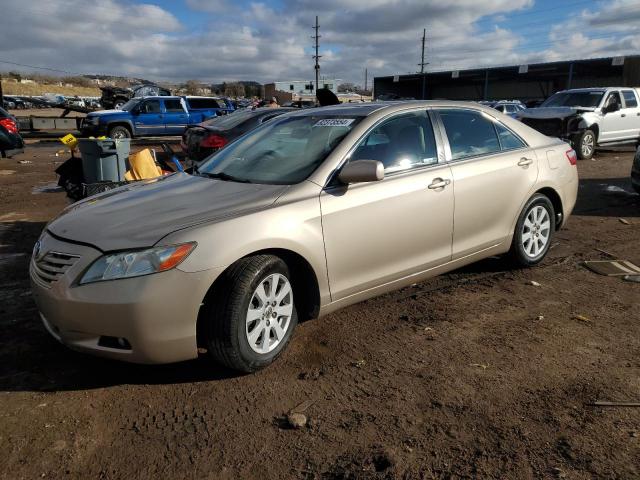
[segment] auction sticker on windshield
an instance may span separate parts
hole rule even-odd
[[[347,119],[341,118],[343,119],[323,119],[318,121],[314,126],[315,127],[319,126],[330,127],[342,127],[351,125],[355,119]]]

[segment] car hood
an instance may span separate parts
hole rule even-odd
[[[593,111],[596,110],[582,107],[540,107],[525,110],[517,113],[517,118],[551,119],[555,119],[559,118],[562,119],[582,113]]]
[[[288,187],[284,185],[251,184],[217,180],[181,173],[135,183],[88,198],[69,207],[47,226],[49,232],[63,239],[92,245],[104,251],[149,247],[153,245],[169,233],[199,224],[217,221],[224,218],[254,211],[271,206]]]

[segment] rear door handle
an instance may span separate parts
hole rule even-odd
[[[428,188],[433,190],[442,189],[449,185],[452,182],[449,179],[435,178],[432,182],[428,187]]]
[[[533,163],[533,160],[525,157],[521,158],[517,165],[520,166],[527,166]]]
[[[622,112],[621,117],[626,117],[626,115],[627,114],[623,113]]]

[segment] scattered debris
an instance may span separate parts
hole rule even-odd
[[[361,359],[355,362],[352,362],[352,366],[354,366],[358,368],[362,368],[365,364],[366,366],[366,361],[363,359]]]
[[[57,182],[52,183],[46,183],[48,184],[34,186],[32,189],[32,194],[51,193],[63,192],[64,190],[62,187],[58,186]]]
[[[9,175],[14,174],[17,172],[13,170],[0,170],[0,175]]]
[[[618,218],[619,222],[626,225],[630,225],[631,223],[627,220],[623,218]]]
[[[29,164],[33,164],[33,162],[29,160],[21,160],[17,162],[20,164],[24,164],[22,165]]]
[[[640,407],[640,402],[623,402],[603,401],[599,400],[591,403],[587,403],[586,405],[589,406],[612,407]]]
[[[626,281],[640,283],[640,275],[627,275],[622,278]]]
[[[611,258],[617,258],[617,256],[610,253],[602,249],[596,248],[595,249],[595,250]]]
[[[430,332],[435,330],[431,327],[425,327],[424,330],[426,332]]]
[[[554,475],[558,478],[566,478],[566,475],[563,470],[557,467],[553,467],[551,470]]]
[[[631,262],[626,260],[603,260],[599,261],[586,261],[581,264],[592,271],[601,275],[610,276],[640,275],[640,268]]]
[[[579,315],[574,315],[572,318],[579,321],[587,323],[591,323],[592,321],[592,320],[585,316],[581,315],[577,314]]]
[[[545,319],[546,318],[542,315],[540,315],[536,317],[536,320],[541,321]]]
[[[487,364],[473,363],[468,366],[481,368],[483,369],[487,369],[489,365]]]
[[[532,280],[527,283],[530,285],[536,287],[540,287],[541,285],[540,283],[533,280]]]
[[[298,413],[302,413],[306,411],[314,402],[315,404],[315,399],[308,399],[290,410],[289,414]]]
[[[287,421],[289,426],[294,429],[299,429],[305,427],[307,423],[307,418],[304,414],[300,413],[291,413],[287,415]]]

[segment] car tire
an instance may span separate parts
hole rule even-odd
[[[596,144],[596,137],[594,131],[587,129],[577,136],[574,143],[576,152],[579,159],[584,160],[588,160],[592,158],[595,152]]]
[[[108,132],[108,136],[113,139],[127,139],[133,137],[130,131],[127,127],[121,126],[117,126],[110,128]]]
[[[247,373],[256,371],[269,365],[279,356],[286,347],[297,324],[297,314],[294,302],[294,288],[290,281],[291,276],[287,265],[278,257],[270,255],[257,255],[241,259],[224,272],[214,288],[211,297],[205,303],[202,330],[208,351],[215,361],[231,369]],[[276,289],[271,291],[274,280]]]
[[[540,263],[546,255],[550,247],[555,231],[555,213],[553,205],[547,196],[540,194],[535,194],[526,204],[518,217],[509,254],[514,265],[518,267],[529,267]]]

